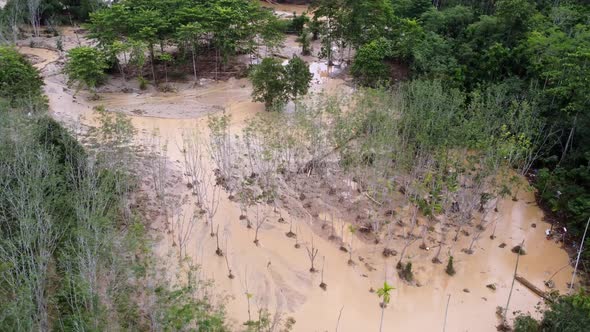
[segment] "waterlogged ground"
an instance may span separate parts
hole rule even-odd
[[[369,289],[378,289],[386,278],[395,288],[391,303],[385,311],[383,331],[423,331],[442,330],[447,301],[450,296],[446,331],[494,331],[498,321],[495,315],[496,307],[506,305],[516,259],[510,248],[524,240],[527,254],[521,257],[518,273],[540,288],[545,289],[543,283],[556,271],[568,263],[568,255],[556,243],[545,239],[544,230],[550,226],[543,222],[543,213],[535,203],[533,193],[523,192],[516,203],[508,199],[500,203],[499,212],[490,216],[498,220],[495,240],[490,240],[491,226],[483,234],[476,244],[473,256],[462,253],[461,249],[469,247],[471,237],[461,236],[449,253],[442,252],[441,258],[445,263],[450,253],[455,257],[456,276],[450,277],[444,271],[444,264],[432,264],[433,250],[420,250],[418,241],[408,249],[407,255],[413,264],[416,278],[420,286],[412,286],[400,281],[394,267],[399,257],[382,258],[382,246],[355,239],[354,266],[348,266],[348,255],[339,250],[339,244],[317,234],[321,220],[294,217],[286,210],[271,211],[261,207],[260,213],[267,212],[271,221],[260,230],[260,246],[253,245],[254,231],[247,229],[244,221],[239,220],[240,208],[223,193],[215,221],[220,227],[220,240],[235,278],[229,279],[225,260],[215,254],[216,242],[209,234],[209,226],[202,222],[196,222],[186,249],[194,262],[201,265],[202,277],[214,280],[216,293],[228,296],[227,310],[236,330],[248,319],[246,292],[253,294],[251,301],[253,315],[261,307],[296,319],[294,331],[378,331],[381,312],[378,296]],[[87,92],[69,90],[61,73],[63,54],[51,49],[51,43],[40,44],[48,48],[21,47],[19,51],[31,57],[43,74],[52,116],[76,130],[97,124],[93,107],[103,105],[109,110],[128,114],[137,130],[135,143],[143,146],[155,131],[166,145],[171,173],[182,174],[182,134],[188,130],[198,129],[206,134],[206,114],[224,111],[232,116],[231,132],[238,133],[245,121],[263,110],[263,105],[250,101],[250,84],[245,79],[231,79],[223,82],[205,81],[199,86],[178,84],[176,93],[163,93],[154,91],[110,92],[100,93],[100,101],[90,101]],[[351,90],[335,71],[313,57],[308,57],[314,76],[313,91],[346,94]],[[165,225],[153,221],[151,228],[157,241],[155,251],[169,262],[174,261],[178,251],[173,234],[169,234]],[[511,299],[509,317],[514,317],[514,311],[534,312],[542,299],[517,282]],[[327,292],[319,288],[321,273],[310,273],[306,248],[312,240],[319,251],[316,267],[325,259],[324,280],[327,284]],[[194,199],[186,185],[180,180],[170,188],[180,201],[185,215],[191,215]],[[557,289],[564,292],[572,271],[571,267],[566,267],[554,277]],[[300,248],[294,248],[295,240],[285,236],[291,220],[297,225]],[[77,37],[65,30],[64,45],[68,48],[76,45]],[[398,239],[388,246],[401,251],[402,243]],[[288,54],[294,50],[293,41],[288,40],[286,46]],[[175,276],[174,264],[170,263],[169,276]],[[280,215],[289,222],[283,224],[276,222]],[[487,284],[496,284],[496,291],[486,288]],[[347,223],[353,220],[337,220],[336,224]],[[207,163],[208,172],[212,170],[212,162]],[[252,208],[249,216],[254,219]]]

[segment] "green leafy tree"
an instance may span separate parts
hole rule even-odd
[[[85,86],[92,91],[105,80],[105,71],[108,67],[104,54],[100,51],[98,49],[86,46],[82,46],[71,49],[68,53],[68,59],[64,68],[64,72],[68,75],[68,83],[75,85],[77,89],[79,89]]]
[[[199,40],[201,36],[204,32],[204,30],[200,24],[196,22],[182,25],[177,29],[177,39],[187,44],[189,49],[190,49],[192,62],[194,80],[197,81],[197,60],[196,56],[198,51]]]
[[[304,29],[297,39],[297,42],[299,42],[302,48],[301,55],[306,56],[310,55],[311,53],[311,47],[310,34],[308,30]]]
[[[286,74],[285,70],[280,60],[275,58],[264,58],[259,65],[255,66],[250,75],[253,87],[252,96],[254,101],[264,102],[266,110],[280,110],[288,100],[287,90],[287,86],[285,78]]]
[[[297,101],[298,97],[304,95],[308,92],[313,75],[309,69],[309,65],[305,61],[300,58],[296,56],[289,60],[289,61],[285,67],[285,80],[286,92],[290,99]]]
[[[352,74],[361,85],[372,86],[377,86],[381,84],[389,82],[391,79],[390,70],[385,60],[391,56],[392,52],[390,42],[382,37],[381,39],[375,40],[361,47],[356,54],[351,69]]]

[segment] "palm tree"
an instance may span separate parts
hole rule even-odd
[[[394,287],[390,285],[385,281],[383,287],[377,290],[377,294],[379,298],[383,297],[383,300],[381,304],[382,311],[381,316],[380,327],[379,331],[381,332],[382,330],[383,319],[384,315],[384,311],[391,298],[390,292],[395,289]]]

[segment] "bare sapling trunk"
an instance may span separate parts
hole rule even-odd
[[[325,291],[327,290],[327,285],[324,281],[324,277],[325,261],[325,256],[323,256],[322,259],[321,279],[321,283],[320,283],[319,287]]]
[[[573,289],[575,281],[576,274],[582,251],[583,251],[584,245],[585,240],[588,229],[590,225],[590,217],[589,217],[586,225],[578,252],[576,262],[572,276],[572,278],[570,284],[569,291],[570,293]]]
[[[260,229],[267,220],[268,219],[266,215],[261,216],[259,213],[259,211],[258,206],[256,210],[255,230],[255,237],[253,242],[258,246],[259,244],[258,234]]]
[[[153,132],[148,142],[148,149],[147,161],[149,172],[156,196],[159,207],[165,220],[166,229],[170,234],[171,232],[170,226],[174,227],[169,220],[171,215],[168,199],[167,181],[169,176],[168,171],[167,142],[161,142],[160,138],[157,132]]]
[[[331,215],[331,219],[330,234],[328,238],[330,241],[335,239],[336,237],[334,223],[334,217],[332,213]]]
[[[203,154],[201,146],[201,141],[199,133],[196,129],[191,131],[187,131],[183,133],[183,144],[182,149],[184,162],[185,174],[188,178],[188,182],[187,187],[191,189],[192,193],[196,198],[197,204],[200,208],[204,208],[206,195],[206,184],[205,186],[206,174],[203,162]]]
[[[495,222],[494,220],[494,225],[492,233],[490,236],[490,240],[491,238],[492,240],[496,238],[495,234],[497,226],[498,220],[498,218],[496,218]]]
[[[294,247],[297,249],[301,248],[300,247],[300,245],[298,241],[298,237],[296,236],[295,235],[295,239],[296,241]],[[296,228],[296,232],[299,233],[299,227],[297,224]]]
[[[230,267],[228,258],[229,254],[227,247],[227,240],[226,238],[225,245],[225,250],[226,254],[225,256],[226,266],[228,270],[228,278],[230,279],[234,279],[235,276],[233,275],[232,270]]]
[[[426,224],[422,226],[421,239],[420,249],[424,250],[428,250],[431,249],[427,246],[426,241],[428,225],[426,225]]]
[[[192,62],[194,78],[195,83],[198,82],[197,71],[197,67],[195,47],[195,43],[190,43],[192,44],[191,47]]]
[[[415,227],[417,223],[417,217],[418,207],[414,205],[414,209],[411,220],[410,230],[407,234],[406,233],[404,246],[400,254],[400,257],[396,265],[397,270],[402,268],[402,262],[405,255],[405,253],[408,247],[412,245],[414,242],[418,240],[418,238],[414,238],[413,232]]]
[[[313,273],[317,272],[317,271],[314,266],[315,259],[318,253],[319,249],[315,248],[314,245],[314,240],[312,235],[311,246],[311,250],[310,248],[306,246],[306,249],[308,257],[310,260],[311,267],[309,271]]]
[[[296,233],[293,232],[293,218],[291,218],[289,229],[289,233],[288,231],[286,234],[287,237],[292,238],[296,237]]]
[[[345,241],[344,232],[345,225],[344,221],[341,221],[341,245],[339,249],[344,252],[347,252],[348,250],[345,245]]]
[[[246,270],[245,277],[245,287],[246,291],[245,293],[247,300],[247,306],[248,318],[248,322],[250,322],[252,321],[251,316],[251,308],[250,301],[253,296],[253,294],[249,293],[248,286],[248,279],[247,272]]]
[[[224,254],[219,245],[219,225],[217,225],[217,228],[215,233],[216,241],[216,247],[217,245],[216,251],[215,251],[217,255],[221,257],[225,255]]]
[[[443,324],[443,332],[447,331],[446,330],[446,326],[448,314],[448,310],[451,296],[451,294],[449,294],[447,300],[445,312],[445,316]]]
[[[397,270],[402,268],[402,262],[404,257],[407,250],[412,244],[418,240],[418,238],[413,238],[409,235],[408,235],[405,240],[404,246],[400,254],[400,257],[396,265]]]
[[[230,116],[224,114],[220,116],[210,116],[208,119],[208,126],[210,130],[209,141],[209,153],[217,168],[215,172],[217,179],[217,183],[226,189],[229,193],[230,197],[233,196],[234,186],[233,165],[234,167],[234,148],[231,134],[229,130],[229,125],[231,120]]]
[[[177,237],[179,253],[179,258],[182,262],[182,258],[186,257],[186,247],[188,243],[192,233],[195,224],[197,219],[197,215],[193,215],[191,218],[187,219],[181,212],[176,215],[176,227],[175,232]]]
[[[482,231],[478,231],[473,237],[471,242],[469,248],[465,249],[464,252],[470,255],[474,253],[474,252],[473,248],[476,242],[479,238],[481,235]]]
[[[508,297],[506,306],[504,309],[502,320],[504,325],[507,325],[507,314],[511,297],[513,290],[516,278],[518,268],[519,260],[521,255],[522,254],[518,253],[512,282],[510,290]],[[524,239],[521,243],[520,248],[524,248]]]
[[[210,226],[210,236],[213,237],[215,236],[214,227],[214,218],[218,210],[220,202],[221,188],[215,184],[214,175],[210,173],[206,174],[203,192],[205,203],[204,209],[207,216],[207,220]]]

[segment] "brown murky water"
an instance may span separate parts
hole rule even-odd
[[[452,247],[457,274],[450,278],[444,271],[444,264],[437,265],[430,262],[434,252],[420,250],[417,242],[408,249],[407,258],[413,262],[416,279],[421,283],[421,287],[407,285],[398,279],[394,266],[398,257],[384,259],[381,255],[382,247],[356,240],[355,259],[358,255],[377,270],[371,271],[363,263],[352,267],[347,264],[348,255],[338,250],[338,244],[314,235],[312,220],[293,220],[299,227],[300,249],[294,248],[295,240],[285,237],[290,225],[269,222],[260,231],[260,246],[253,245],[254,231],[246,229],[245,222],[239,220],[240,208],[223,195],[215,222],[220,225],[221,241],[227,244],[229,264],[237,278],[228,280],[225,260],[215,255],[216,239],[209,237],[209,227],[200,221],[194,228],[188,251],[202,267],[203,275],[215,280],[215,290],[232,297],[227,304],[228,314],[238,328],[247,318],[246,279],[249,293],[253,294],[252,311],[256,313],[258,306],[281,312],[296,319],[295,331],[323,331],[336,329],[339,314],[342,310],[338,331],[378,331],[380,313],[379,298],[368,290],[380,288],[385,277],[395,288],[390,306],[385,310],[384,331],[429,331],[442,330],[447,296],[451,295],[448,313],[447,331],[494,331],[497,320],[494,313],[497,306],[505,306],[517,257],[509,250],[524,239],[527,253],[520,261],[519,273],[540,288],[544,288],[543,281],[568,262],[568,255],[555,243],[544,238],[544,231],[548,226],[542,221],[543,213],[536,205],[532,193],[521,193],[519,202],[503,201],[499,206],[497,235],[497,239],[489,240],[491,228],[483,233],[472,256],[459,251],[469,246],[470,237],[461,237]],[[139,94],[105,93],[99,102],[88,102],[84,91],[75,96],[66,86],[57,61],[60,57],[56,51],[20,47],[22,53],[38,56],[42,60],[35,65],[43,71],[52,115],[73,128],[79,123],[91,126],[95,124],[92,108],[102,103],[109,109],[128,113],[138,131],[136,142],[140,143],[155,130],[168,142],[168,155],[174,168],[182,171],[180,148],[183,129],[192,128],[206,129],[206,114],[223,110],[232,115],[233,132],[237,132],[246,119],[263,110],[263,105],[249,101],[250,86],[245,80],[229,80],[167,94],[148,92]],[[514,310],[533,313],[541,299],[517,282],[510,306],[510,319]],[[343,91],[347,88],[342,80],[330,78],[325,67],[319,63],[313,65],[315,90]],[[321,266],[321,257],[325,257],[324,279],[328,286],[327,292],[319,288],[320,273],[309,273],[309,262],[305,248],[313,237],[320,254],[315,266]],[[175,252],[171,236],[162,233],[155,251],[164,257]],[[554,277],[558,289],[563,292],[572,271],[569,266]],[[189,214],[192,198],[187,188],[181,184],[176,194],[187,197],[189,201],[184,208]],[[278,211],[289,222],[292,218],[287,211]],[[497,285],[496,292],[485,287],[490,282]],[[279,215],[269,211],[270,220],[277,220]],[[395,240],[392,246],[400,251],[402,244]],[[446,262],[448,255],[443,252],[441,259]],[[503,249],[497,246],[503,242],[507,244]]]

